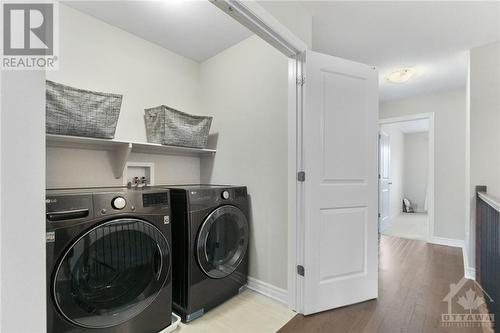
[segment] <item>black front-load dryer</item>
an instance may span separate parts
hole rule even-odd
[[[231,186],[199,185],[169,187],[172,198],[173,274],[173,302],[174,312],[178,313],[184,322],[192,320],[202,315],[210,309],[222,303],[240,292],[247,283],[248,261],[247,251],[249,238],[248,209],[247,187]]]
[[[130,190],[123,188],[102,189],[46,190],[46,243],[47,265],[47,331],[58,333],[68,332],[149,333],[158,333],[171,324],[172,281],[171,264],[170,193],[165,189],[146,189]]]

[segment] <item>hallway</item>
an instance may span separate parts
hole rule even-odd
[[[280,329],[279,333],[308,332],[362,332],[366,333],[417,332],[427,333],[436,332],[483,332],[482,328],[443,327],[441,323],[441,314],[447,313],[447,303],[442,300],[449,292],[450,284],[459,282],[463,276],[463,261],[461,249],[452,247],[429,244],[422,241],[405,239],[382,235],[380,240],[379,287],[379,295],[378,299],[308,316],[297,315]],[[474,283],[469,281],[466,285],[467,289],[475,287]],[[454,308],[453,313],[459,312]]]
[[[410,239],[423,240],[427,239],[429,219],[427,213],[403,213],[393,218],[389,219],[386,228],[380,231],[381,234],[391,236],[405,238]]]

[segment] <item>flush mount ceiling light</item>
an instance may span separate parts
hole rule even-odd
[[[416,72],[416,70],[412,68],[404,68],[397,70],[390,73],[386,76],[386,78],[389,82],[396,83],[404,83],[408,81]]]

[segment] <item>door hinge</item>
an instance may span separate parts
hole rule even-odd
[[[300,182],[304,182],[305,180],[306,174],[305,176],[305,171],[301,171],[297,173],[297,180]]]
[[[299,75],[301,76],[297,76],[296,82],[298,86],[303,86],[305,83],[305,76],[303,75]]]
[[[297,274],[303,276],[305,276],[305,270],[304,266],[300,265],[297,265]]]
[[[381,216],[381,214],[379,212],[378,215],[379,219]]]

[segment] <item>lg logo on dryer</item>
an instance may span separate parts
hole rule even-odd
[[[170,222],[170,218],[167,214],[165,217],[164,215],[164,224],[169,224]]]

